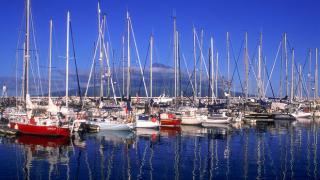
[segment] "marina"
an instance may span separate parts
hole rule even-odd
[[[85,25],[79,28],[78,12],[71,9],[59,14],[62,18],[47,20],[48,26],[35,30],[36,20],[44,17],[36,11],[43,11],[32,7],[40,3],[35,0],[19,0],[24,5],[20,33],[16,52],[15,81],[0,75],[0,81],[3,85],[0,101],[0,160],[7,163],[0,164],[0,179],[261,179],[319,179],[318,164],[319,159],[317,142],[320,125],[320,106],[318,76],[318,48],[309,48],[305,60],[300,53],[305,49],[296,49],[301,45],[294,44],[287,32],[281,32],[278,39],[271,39],[280,43],[275,48],[270,46],[271,42],[265,39],[264,31],[260,30],[258,38],[254,40],[248,39],[255,36],[243,31],[241,37],[234,38],[241,43],[232,46],[231,32],[224,32],[223,41],[195,23],[191,27],[181,26],[184,16],[173,14],[170,20],[169,48],[171,54],[167,54],[168,49],[159,53],[158,47],[166,43],[153,29],[147,39],[141,38],[141,24],[127,7],[121,22],[115,23],[110,17],[114,16],[104,3],[98,0],[89,4],[97,4],[90,10],[95,31],[84,30]],[[84,37],[78,33],[85,31],[88,37],[94,35],[93,45],[91,49],[83,48],[85,43],[76,41]],[[38,33],[46,36],[45,45],[37,46]],[[119,31],[119,24],[124,26],[121,38],[116,39],[112,31]],[[48,46],[46,58],[40,58],[39,53]],[[90,57],[84,56],[85,50],[90,52]],[[63,22],[63,26],[55,25],[55,22]],[[276,52],[275,57],[266,57],[272,54]],[[56,36],[62,31],[64,35]]]

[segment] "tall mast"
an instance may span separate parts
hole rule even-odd
[[[286,96],[290,95],[289,94],[289,90],[288,79],[288,61],[287,46],[287,35],[285,32],[284,37],[284,45],[285,61],[285,69],[286,67],[285,71],[285,75],[286,91]]]
[[[318,84],[318,48],[316,48],[315,51],[315,67],[316,65],[315,70],[315,93],[314,98],[317,99],[318,97],[318,87],[319,89]]]
[[[197,97],[197,80],[196,65],[196,31],[194,26],[193,28],[193,47],[194,63],[194,101],[196,101]]]
[[[180,92],[180,68],[179,53],[179,33],[180,32],[176,31],[176,83],[177,81],[176,86],[177,91],[176,94],[178,98],[180,95],[179,96]]]
[[[248,69],[249,71],[248,66],[248,35],[246,31],[245,36],[245,48],[244,59],[245,63],[244,61],[245,65],[245,97],[247,100],[248,96],[248,83],[249,85],[248,76]]]
[[[200,61],[200,63],[199,72],[200,70],[199,75],[199,96],[202,97],[202,70],[203,66],[202,68],[203,61],[201,56]],[[201,52],[203,52],[203,40],[204,32],[202,28],[201,30],[201,40],[200,44]]]
[[[127,78],[127,98],[129,98],[130,92],[130,69],[131,64],[130,49],[130,24],[129,13],[127,10],[127,54],[128,58],[127,56],[128,61]]]
[[[311,68],[312,62],[312,58],[311,54],[312,56],[311,49],[309,49],[309,66],[308,79],[307,77],[308,81],[308,89],[307,96],[308,100],[310,100],[311,88]]]
[[[68,99],[69,83],[69,37],[70,31],[69,33],[70,29],[70,13],[68,10],[67,17],[67,32],[66,49],[66,93],[65,91],[66,95],[66,106],[68,109]]]
[[[231,88],[230,73],[230,47],[229,40],[230,42],[229,37],[229,33],[228,31],[226,37],[227,35],[227,82],[228,94],[230,94]]]
[[[214,83],[214,60],[213,55],[214,57],[213,50],[213,37],[211,37],[210,42],[211,40],[210,45],[211,47],[210,50],[211,57],[210,55],[211,67],[211,85],[210,87],[212,92],[211,94],[212,98],[212,102],[213,104],[214,96],[214,87],[213,89]]]
[[[99,54],[100,70],[100,97],[103,97],[103,55],[102,44],[104,39],[104,35],[102,31],[101,20],[101,14],[100,5],[98,1],[98,22],[99,36],[101,37],[99,43]],[[104,19],[105,20],[103,17],[103,23],[105,22]]]
[[[216,74],[215,85],[215,89],[216,93],[214,94],[216,94],[216,98],[218,98],[218,69],[219,65],[218,67],[219,61],[219,54],[217,51],[216,58]]]
[[[48,75],[48,96],[50,100],[51,97],[51,78],[52,62],[52,36],[53,22],[51,18],[50,23],[50,31],[49,46],[49,60]]]
[[[150,40],[150,95],[151,99],[153,96],[153,92],[152,94],[153,90],[153,86],[152,88],[153,84],[153,78],[152,80],[153,76],[153,68],[152,70],[153,66],[153,35],[151,35]]]
[[[176,51],[177,47],[175,46],[177,46],[176,42],[177,44],[176,33],[176,17],[174,17],[173,20],[173,27],[174,27],[173,31],[173,35],[174,49],[174,92],[175,100],[176,102],[177,92],[177,53]]]
[[[294,63],[295,65],[294,57],[295,59],[294,54],[294,49],[292,49],[292,55],[291,70],[291,96],[290,101],[293,102],[294,96]]]
[[[30,37],[30,0],[26,0],[26,29],[25,40],[24,57],[24,76],[25,74],[24,81],[24,99],[26,102],[26,95],[29,94],[29,61],[30,57],[29,52],[30,41],[29,43]]]
[[[262,54],[261,50],[262,52],[262,32],[260,35],[260,40],[258,52],[258,97],[261,98],[262,98],[262,90],[261,87],[262,89],[261,85],[262,87],[261,72],[261,66]]]
[[[300,63],[299,65],[299,94],[300,102],[302,99],[302,67]]]
[[[125,44],[125,37],[123,34],[122,39],[122,93],[123,97],[125,93],[125,46],[124,48]]]

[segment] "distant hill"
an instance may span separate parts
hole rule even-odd
[[[171,66],[166,65],[159,63],[153,63],[152,66],[156,68],[160,68],[173,69]]]

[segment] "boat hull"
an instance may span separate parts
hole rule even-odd
[[[9,125],[10,128],[18,130],[21,134],[37,135],[42,136],[58,136],[56,137],[63,136],[68,137],[70,136],[70,132],[69,128],[65,128],[56,126],[47,126],[37,125],[27,124],[15,122],[10,122]]]
[[[209,117],[206,121],[202,122],[202,126],[207,127],[209,127],[216,124],[226,124],[231,123],[229,122],[233,119],[231,117],[227,117],[225,118],[209,119]]]
[[[197,117],[189,116],[182,116],[181,121],[182,119],[181,124],[188,125],[200,125],[203,121],[204,119],[205,121],[205,118],[200,116],[201,117],[195,116]]]
[[[132,123],[118,123],[114,122],[116,123],[108,122],[91,122],[90,124],[99,126],[100,128],[100,130],[106,130],[123,131],[129,131],[133,129],[134,128],[134,124]]]
[[[159,122],[157,121],[154,122],[150,120],[137,120],[136,123],[136,128],[158,128],[159,126]]]
[[[179,119],[161,119],[160,121],[160,125],[163,126],[173,127],[177,127],[181,125],[181,120]]]

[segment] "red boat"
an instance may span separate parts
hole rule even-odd
[[[12,121],[8,124],[10,128],[18,130],[19,133],[24,134],[34,135],[49,136],[54,136],[58,137],[60,136],[69,137],[70,135],[70,131],[68,127],[60,127],[56,121],[53,121],[49,119],[38,120],[38,122],[35,121],[34,118],[32,118],[28,121],[30,122],[18,122]]]
[[[160,114],[160,126],[161,126],[177,127],[181,125],[181,118],[177,117],[177,115],[172,113],[164,113]]]

